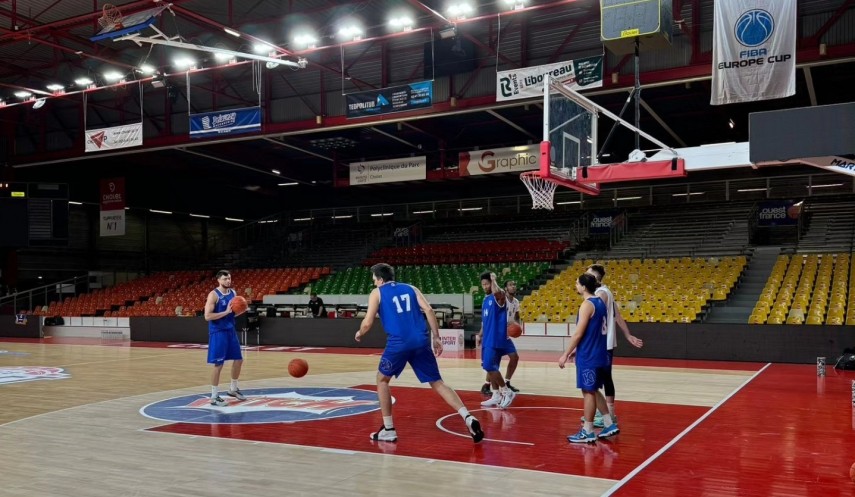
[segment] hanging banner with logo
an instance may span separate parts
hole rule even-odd
[[[85,130],[85,152],[95,152],[140,146],[143,144],[143,126],[141,122],[136,124],[126,125],[108,128]]]
[[[422,180],[426,180],[426,156],[413,157],[376,161],[353,163],[349,164],[350,170],[350,185],[357,185]]]
[[[539,146],[533,145],[523,146],[459,152],[459,176],[465,176],[526,171],[538,169],[539,165]]]
[[[422,108],[428,108],[432,106],[432,81],[425,81],[407,85],[367,91],[351,93],[346,95],[346,118],[355,118],[401,112]]]
[[[196,114],[190,115],[190,138],[206,138],[214,136],[231,135],[261,131],[261,107],[252,107],[232,110]]]
[[[596,56],[558,63],[498,72],[497,77],[496,100],[501,101],[542,96],[545,76],[549,75],[552,79],[559,80],[570,88],[577,91],[592,88],[603,87],[603,56]]]
[[[711,105],[716,105],[782,98],[795,94],[796,37],[797,33],[796,0],[741,0],[714,2],[714,31]]]
[[[125,235],[125,207],[126,205],[125,182],[124,178],[116,178],[112,179],[105,179],[100,181],[100,236],[104,237],[109,236],[120,236]]]

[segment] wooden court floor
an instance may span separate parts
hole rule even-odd
[[[615,368],[621,434],[609,441],[583,446],[567,444],[565,437],[578,429],[582,406],[573,369],[558,370],[555,353],[521,351],[522,360],[513,382],[522,392],[506,411],[480,408],[482,376],[479,359],[469,352],[440,359],[441,372],[483,424],[487,439],[476,447],[466,435],[461,419],[407,370],[393,385],[396,427],[400,438],[396,444],[370,442],[367,435],[381,424],[373,384],[379,349],[248,349],[240,386],[250,399],[211,409],[204,400],[209,393],[205,350],[191,344],[147,344],[80,339],[0,340],[0,496],[68,496],[371,495],[385,496],[488,495],[637,495],[686,496],[855,495],[847,470],[855,460],[855,418],[851,403],[852,375],[828,369],[828,376],[818,379],[814,366],[618,359]],[[310,373],[300,380],[287,376],[287,363],[296,356],[309,360]]]

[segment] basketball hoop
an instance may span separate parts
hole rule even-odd
[[[520,178],[525,185],[532,197],[532,209],[541,209],[554,210],[553,200],[557,185],[554,181],[541,177],[538,171],[529,171],[520,174]]]
[[[102,11],[102,15],[98,20],[101,27],[106,29],[107,28],[118,29],[123,28],[122,22],[124,18],[119,9],[115,5],[109,4],[104,4]]]

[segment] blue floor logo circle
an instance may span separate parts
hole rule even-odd
[[[222,393],[221,397],[230,404],[224,407],[210,405],[210,396],[206,394],[196,394],[177,397],[149,404],[140,409],[141,415],[154,419],[171,422],[198,424],[241,424],[286,423],[323,420],[362,414],[379,410],[379,404],[376,392],[350,388],[316,387],[312,388],[274,388],[241,390],[247,399],[243,402]]]

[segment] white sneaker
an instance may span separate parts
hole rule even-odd
[[[499,404],[500,408],[504,409],[510,406],[512,402],[516,395],[516,393],[509,389],[507,389],[506,392],[501,395],[501,400]]]
[[[481,407],[495,407],[499,406],[502,399],[502,395],[497,391],[492,393],[492,397],[485,401],[481,402]]]
[[[374,441],[396,442],[398,437],[395,428],[387,429],[383,426],[381,426],[380,430],[376,432],[370,434],[370,439]]]

